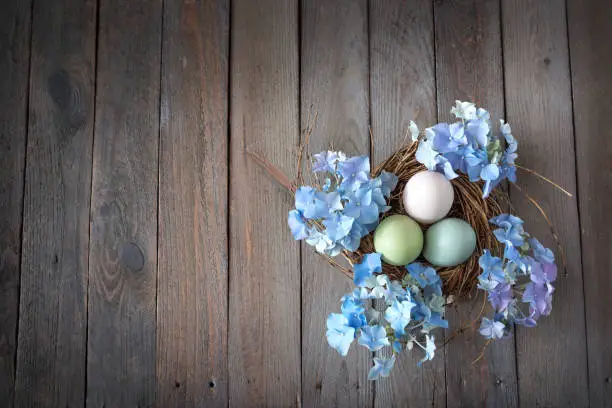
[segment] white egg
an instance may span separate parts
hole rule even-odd
[[[424,170],[416,174],[409,179],[406,184],[403,193],[403,201],[406,212],[414,219],[420,223],[425,224],[431,224],[445,217],[449,212],[453,203],[454,197],[454,192],[450,181],[442,174],[437,172]]]

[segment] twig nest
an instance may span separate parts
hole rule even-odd
[[[447,216],[463,220],[473,228],[475,236],[475,249],[467,260],[455,266],[436,268],[444,283],[445,294],[457,296],[465,295],[475,288],[480,271],[478,263],[478,259],[485,248],[497,255],[501,254],[500,245],[492,232],[492,226],[488,223],[490,219],[502,213],[499,202],[503,196],[498,193],[493,193],[486,199],[482,199],[482,183],[470,182],[467,176],[460,174],[460,176],[450,181],[452,187],[454,199]],[[395,214],[407,215],[403,200],[403,194],[406,184],[415,174],[427,171],[425,167],[415,159],[417,143],[412,143],[400,149],[374,169],[373,175],[377,176],[384,170],[393,173],[398,176],[399,182],[391,197],[389,204],[391,208],[384,216],[383,220]],[[373,232],[362,239],[360,246],[356,252],[345,254],[354,262],[359,262],[364,254],[375,252]],[[385,262],[383,266],[383,272],[394,279],[401,279],[407,272],[404,265],[392,265]],[[429,226],[425,223],[420,223],[423,230],[427,230]],[[428,263],[424,258],[420,257],[418,261]]]

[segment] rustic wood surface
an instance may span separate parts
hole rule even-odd
[[[29,72],[31,16],[31,1],[13,0],[3,2],[0,15],[0,107],[0,149],[1,153],[0,166],[0,401],[13,401],[15,378],[15,359],[17,347],[17,328],[20,292],[20,276],[22,217],[23,205],[25,150],[26,146]]]
[[[295,0],[241,0],[232,2],[232,18],[230,67],[230,163],[229,246],[230,250],[229,277],[229,405],[235,407],[258,406],[296,406],[301,400],[301,282],[299,245],[286,245],[286,209],[292,205],[291,196],[250,157],[249,152],[273,160],[279,169],[293,179],[296,175],[296,155],[299,139],[299,2]]]
[[[93,138],[96,18],[96,1],[55,0],[33,4],[28,129],[23,216],[23,235],[18,345],[15,387],[15,406],[83,406],[86,377],[87,296],[89,243],[89,206],[91,190],[92,142]]]
[[[612,114],[612,27],[612,4],[599,0],[134,0],[4,0],[0,8],[0,407],[331,407],[473,407],[612,407],[612,316],[607,302],[612,288],[611,234],[612,154],[607,125]],[[269,160],[293,181],[302,132],[317,111],[309,154],[332,146],[352,154],[370,154],[376,164],[404,142],[410,118],[422,127],[448,118],[454,99],[471,99],[510,123],[519,143],[519,163],[551,178],[575,194],[565,198],[547,184],[519,170],[519,185],[541,203],[557,230],[567,263],[560,271],[552,314],[535,329],[518,328],[510,339],[490,345],[475,365],[483,343],[472,320],[482,305],[481,295],[450,307],[451,329],[438,335],[439,343],[463,326],[463,335],[437,351],[435,361],[416,368],[417,355],[400,356],[391,378],[373,383],[365,380],[373,354],[355,346],[344,359],[326,345],[325,316],[339,308],[339,300],[352,284],[304,245],[292,241],[285,217],[293,202],[291,194],[258,165],[253,155]],[[526,229],[550,246],[555,246],[545,221],[519,190],[509,186],[512,205],[526,221]]]
[[[577,178],[580,216],[582,257],[589,375],[589,394],[592,405],[612,407],[612,354],[610,344],[612,336],[612,310],[609,306],[609,291],[612,286],[612,258],[610,254],[612,250],[612,214],[605,197],[612,197],[612,175],[611,170],[612,144],[605,142],[600,135],[605,135],[612,112],[612,100],[608,97],[612,91],[612,82],[609,77],[609,68],[612,64],[612,43],[599,38],[612,38],[612,26],[608,23],[612,17],[612,8],[603,3],[594,2],[570,1],[568,9],[570,56],[573,94],[573,110],[575,137]]]
[[[502,1],[505,88],[507,105],[507,119],[512,125],[514,134],[523,135],[520,161],[524,166],[546,175],[572,192],[576,192],[575,144],[572,120],[572,102],[566,19],[564,2],[556,0],[530,1],[528,8],[523,0]],[[567,261],[566,269],[560,268],[560,278],[555,286],[555,312],[539,324],[538,330],[516,329],[516,340],[518,388],[521,406],[584,406],[588,404],[587,362],[580,233],[576,199],[568,200],[539,180],[519,174],[521,180],[519,185],[543,206],[557,230]],[[547,226],[536,210],[521,193],[511,187],[510,192],[515,209],[525,216],[527,231],[538,237],[550,247],[554,246]],[[526,94],[530,103],[524,103]]]
[[[162,0],[138,0],[125,3],[119,0],[100,1],[99,12],[96,100],[91,200],[88,323],[86,402],[88,406],[151,406],[155,403],[156,380],[156,300],[158,209],[158,162]]]
[[[197,3],[168,2],[164,8],[164,28],[161,87],[158,243],[157,340],[157,400],[159,406],[211,406],[227,404],[227,330],[228,272],[227,259],[228,105],[229,1]]]

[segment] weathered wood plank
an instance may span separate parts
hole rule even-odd
[[[160,152],[157,323],[157,401],[159,406],[227,406],[227,295],[227,248],[228,106],[229,1],[225,0],[207,0],[203,2],[182,1],[165,3],[164,12],[164,28],[162,62]]]
[[[489,110],[493,118],[493,126],[497,125],[497,118],[503,117],[504,102],[499,5],[498,1],[482,0],[450,1],[436,0],[435,5],[437,90],[439,120],[444,121],[452,119],[449,111],[455,100],[470,100]],[[454,338],[446,347],[446,369],[447,403],[448,407],[463,406],[517,406],[516,364],[513,338],[495,343],[488,347],[482,359],[475,366],[471,363],[481,354],[484,341],[478,332],[479,322],[475,321],[482,307],[482,292],[474,292],[472,300],[464,300],[448,309],[449,328],[448,334],[473,322],[462,334]]]
[[[230,246],[229,355],[229,394],[231,406],[289,406],[298,404],[301,396],[300,371],[300,271],[299,245],[292,242],[285,215],[292,205],[292,196],[263,170],[246,152],[252,151],[267,159],[290,177],[295,176],[295,151],[299,142],[298,33],[298,0],[237,0],[232,2],[230,122],[231,135],[230,164]]]
[[[84,405],[86,341],[89,211],[93,137],[96,19],[96,1],[55,0],[35,3],[33,7],[30,94],[24,206],[21,288],[17,364],[15,387],[15,406],[80,406]]]
[[[572,191],[576,191],[575,155],[572,122],[572,100],[569,69],[565,3],[560,0],[530,1],[504,1],[502,13],[503,18],[505,83],[508,119],[519,142],[518,163],[550,178]],[[554,189],[535,178],[523,173],[519,177],[519,184],[536,200],[541,204],[556,227],[567,258],[567,272],[561,266],[554,297],[552,314],[540,322],[537,329],[518,328],[516,333],[520,398],[520,406],[566,406],[579,407],[588,405],[587,364],[579,225],[576,200],[567,198]],[[546,224],[536,209],[519,193],[511,188],[513,205],[526,223],[526,229],[553,249],[554,244]]]
[[[344,1],[308,0],[302,2],[301,111],[302,127],[308,126],[308,118],[314,111],[318,111],[318,119],[309,143],[309,153],[315,153],[332,147],[351,155],[369,154],[368,35],[368,12],[367,1]],[[362,347],[354,345],[345,359],[329,347],[325,338],[325,321],[329,313],[338,311],[340,297],[353,289],[353,284],[343,275],[332,268],[308,246],[304,245],[302,255],[302,270],[303,274],[302,295],[303,320],[302,327],[302,358],[303,398],[304,406],[371,406],[373,402],[373,383],[367,380],[367,373],[372,363],[372,354]]]
[[[12,406],[14,398],[15,364],[19,294],[21,239],[24,180],[24,165],[27,125],[27,105],[30,46],[31,1],[12,0],[3,2],[0,17],[0,107],[0,149],[2,156],[0,163],[0,393],[0,401],[5,401],[7,407]]]
[[[572,78],[579,195],[580,221],[582,236],[582,258],[585,293],[590,405],[594,407],[612,407],[612,349],[609,342],[612,337],[612,312],[608,306],[609,294],[612,290],[612,259],[609,255],[612,251],[612,217],[606,197],[612,197],[612,180],[610,170],[612,158],[612,145],[602,138],[608,133],[608,124],[612,113],[610,72],[612,72],[612,44],[608,39],[612,38],[612,5],[607,2],[588,2],[571,0],[568,5],[569,41]]]
[[[411,141],[406,137],[409,121],[414,118],[421,127],[435,123],[436,115],[436,102],[434,52],[433,2],[414,2],[406,0],[376,0],[370,2],[370,79],[373,145],[373,163],[379,163],[404,144]],[[416,353],[405,352],[397,359],[391,378],[376,382],[375,407],[407,406],[425,406],[444,407],[446,403],[444,361],[444,355],[442,350],[433,361],[417,368],[417,362],[422,358]],[[438,340],[443,341],[443,336],[438,334]]]
[[[107,0],[100,3],[95,136],[92,187],[90,257],[87,386],[87,405],[94,407],[136,406],[147,407],[154,404],[156,385],[156,307],[159,99],[162,0],[139,0],[133,1]]]

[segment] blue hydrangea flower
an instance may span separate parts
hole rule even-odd
[[[479,265],[483,272],[480,276],[484,279],[489,280],[497,282],[504,282],[504,277],[503,262],[499,257],[495,257],[491,255],[490,251],[485,249],[482,256],[479,259]]]
[[[530,257],[521,255],[521,253],[517,247],[510,245],[506,245],[504,251],[504,258],[508,260],[511,263],[517,266],[523,273],[527,272],[528,268],[531,263]]]
[[[430,285],[436,285],[441,283],[441,279],[437,273],[432,267],[424,265],[418,262],[410,263],[406,268],[411,276],[417,281],[419,285],[423,288]]]
[[[464,131],[464,127],[462,123],[458,122],[449,125],[448,123],[439,123],[430,128],[426,129],[427,138],[433,140],[433,147],[437,152],[442,153],[455,152],[458,148],[467,144],[467,139]]]
[[[328,316],[327,323],[327,330],[326,334],[329,345],[337,351],[340,355],[345,356],[347,355],[349,348],[355,337],[355,329],[349,326],[348,320],[344,315],[333,313]]]
[[[312,165],[312,172],[324,172],[335,173],[337,163],[343,159],[342,153],[330,151],[326,151],[318,154],[314,154],[313,157],[314,161]]]
[[[316,190],[309,186],[301,186],[296,190],[295,197],[295,208],[302,214],[307,218],[313,218],[311,217],[315,211],[315,196]]]
[[[486,151],[480,150],[473,150],[463,156],[463,162],[465,166],[465,171],[469,177],[470,181],[475,182],[479,180],[484,168],[487,164],[488,160]]]
[[[420,142],[418,146],[415,154],[415,158],[421,163],[429,170],[433,171],[436,170],[437,163],[436,158],[440,155],[433,147],[431,140],[427,139]]]
[[[354,282],[356,286],[360,287],[364,287],[368,282],[375,272],[382,272],[381,253],[372,253],[364,255],[361,263],[355,264],[353,268],[354,272]]]
[[[374,357],[373,362],[374,360],[374,366],[370,370],[368,374],[368,380],[376,380],[382,377],[388,377],[394,365],[396,358],[393,354],[389,359],[377,357]]]
[[[358,340],[359,344],[367,348],[371,351],[375,351],[379,350],[385,346],[391,345],[387,337],[385,328],[381,326],[375,325],[377,326],[366,326],[361,329],[361,334]]]
[[[434,358],[436,347],[434,342],[435,338],[433,336],[427,335],[425,336],[426,342],[425,348],[424,346],[423,349],[425,353],[425,354],[422,360],[419,361],[418,366],[422,365],[422,363],[426,361],[431,360]]]
[[[520,316],[518,316],[514,317],[514,322],[519,325],[530,328],[535,327],[537,326],[536,315],[536,311],[534,308],[530,308],[530,313],[526,316],[521,313]],[[514,313],[517,314],[519,313]]]
[[[506,326],[502,322],[491,320],[485,317],[482,321],[479,331],[481,335],[488,339],[500,339],[504,337],[505,331]]]
[[[333,242],[340,240],[349,235],[355,220],[352,218],[339,213],[337,213],[332,215],[328,218],[323,221],[323,224],[326,228],[326,234],[329,239]]]
[[[378,178],[381,182],[381,186],[380,186],[382,194],[387,197],[391,195],[392,191],[396,188],[398,181],[398,176],[392,173],[386,171],[382,171]]]
[[[327,193],[322,191],[317,191],[313,188],[309,186],[302,186],[296,190],[295,199],[295,208],[307,219],[318,219],[328,217],[333,211],[338,211],[343,209],[340,195],[336,192],[331,192]]]
[[[411,120],[409,123],[409,131],[411,135],[411,140],[414,142],[418,140],[419,134],[420,132],[418,127],[415,122]]]
[[[344,248],[352,252],[356,251],[360,245],[361,238],[366,235],[369,231],[366,227],[354,221],[348,235],[341,240],[340,243]]]
[[[531,307],[533,307],[537,313],[536,316],[550,314],[552,307],[552,294],[554,291],[554,287],[548,283],[540,284],[531,281],[525,288],[523,295],[523,301],[529,303]]]
[[[457,119],[472,120],[476,119],[480,116],[477,115],[477,109],[474,103],[468,102],[464,102],[457,100],[455,102],[455,106],[451,108],[450,113],[454,115]]]
[[[342,296],[341,301],[341,308],[342,314],[346,315],[348,314],[355,313],[359,314],[365,312],[365,307],[363,299],[359,296],[361,295],[355,296],[355,292]]]
[[[502,214],[491,219],[490,223],[499,227],[500,228],[493,231],[494,234],[498,241],[505,244],[509,244],[514,246],[519,247],[524,243],[524,238],[523,221],[518,217],[508,214]]]
[[[475,141],[476,147],[485,148],[488,144],[488,136],[490,132],[490,128],[489,124],[487,120],[477,119],[473,119],[468,122],[465,127],[465,132],[469,138],[469,139]]]
[[[408,300],[402,301],[395,300],[392,305],[393,306],[387,308],[385,314],[385,318],[390,324],[397,334],[395,335],[401,335],[405,334],[404,330],[406,326],[411,320],[411,313],[412,309],[415,305],[414,303]]]
[[[497,283],[489,292],[488,298],[492,306],[498,311],[503,311],[506,309],[513,298],[513,292],[510,283]]]
[[[505,179],[516,182],[516,168],[514,162],[516,158],[517,143],[511,133],[509,125],[501,121],[500,126],[501,136],[493,135],[490,120],[490,114],[482,108],[476,108],[473,103],[456,101],[456,105],[450,110],[460,121],[453,123],[439,123],[426,129],[426,138],[419,141],[416,156],[417,160],[425,165],[429,170],[441,172],[449,179],[457,177],[457,171],[467,174],[471,181],[484,181],[483,192],[483,198],[488,197],[492,190],[496,187]],[[502,145],[502,137],[506,140],[507,146],[505,150]]]
[[[448,180],[452,180],[458,177],[458,174],[456,173],[452,164],[448,158],[439,154],[435,159],[436,163],[434,170],[438,172],[443,173]]]
[[[315,246],[316,250],[329,256],[335,256],[344,250],[353,252],[359,247],[361,239],[376,228],[381,214],[390,209],[387,201],[397,184],[398,178],[394,174],[382,171],[379,176],[371,178],[369,173],[370,169],[369,158],[365,156],[348,158],[340,152],[327,151],[314,156],[314,171],[323,171],[330,175],[323,186],[317,189],[309,186],[302,186],[297,189],[295,196],[295,209],[297,213],[288,214],[288,223],[294,237],[304,239],[310,245]]]
[[[488,319],[483,321],[481,333],[488,338],[499,338],[510,333],[508,329],[512,323],[529,327],[535,327],[539,318],[551,313],[554,288],[552,284],[557,278],[557,267],[554,262],[554,254],[548,249],[542,246],[538,240],[529,236],[523,229],[523,222],[520,218],[507,214],[503,214],[489,221],[500,228],[494,232],[498,240],[504,244],[504,258],[495,260],[496,268],[499,274],[499,264],[502,264],[502,279],[493,279],[485,273],[485,267],[479,279],[479,288],[483,289],[488,292],[488,299],[497,312],[492,321]],[[482,262],[488,265],[492,258],[481,257]],[[527,305],[529,309],[528,314],[524,310]]]
[[[343,208],[341,197],[338,192],[327,192],[319,191],[315,193],[315,206],[316,210],[312,217],[306,217],[309,218],[325,218],[332,214],[336,211],[342,210]]]
[[[500,120],[500,130],[506,142],[507,146],[505,152],[508,155],[514,155],[507,158],[513,163],[516,156],[515,152],[517,151],[518,144],[516,140],[512,134],[510,125],[506,123],[502,120]]]
[[[424,328],[428,330],[438,327],[446,329],[449,327],[448,321],[441,317],[443,316],[438,312],[430,312],[430,313],[429,317],[425,320]]]
[[[338,165],[340,175],[343,177],[342,185],[349,190],[353,190],[361,184],[365,183],[369,180],[370,166],[369,157],[365,156],[357,156],[345,160]]]
[[[542,263],[532,258],[530,259],[529,268],[530,274],[529,276],[531,281],[537,284],[551,283],[555,281],[557,277],[557,269],[555,264],[551,263]]]
[[[377,204],[372,201],[372,191],[368,188],[359,188],[348,195],[348,203],[345,204],[344,214],[348,216],[356,219],[362,224],[370,224],[376,222],[379,216],[379,208]]]
[[[543,263],[554,264],[555,260],[553,252],[549,249],[544,247],[536,238],[529,238],[528,242],[533,251],[535,259]]]
[[[403,288],[400,282],[390,280],[387,275],[381,274],[383,275],[377,275],[375,279],[375,284],[372,288],[371,292],[375,299],[380,299],[384,298],[388,306],[396,300],[409,300],[411,295]]]
[[[288,215],[288,223],[292,234],[295,240],[302,240],[308,237],[308,226],[306,222],[298,210],[291,210]]]

